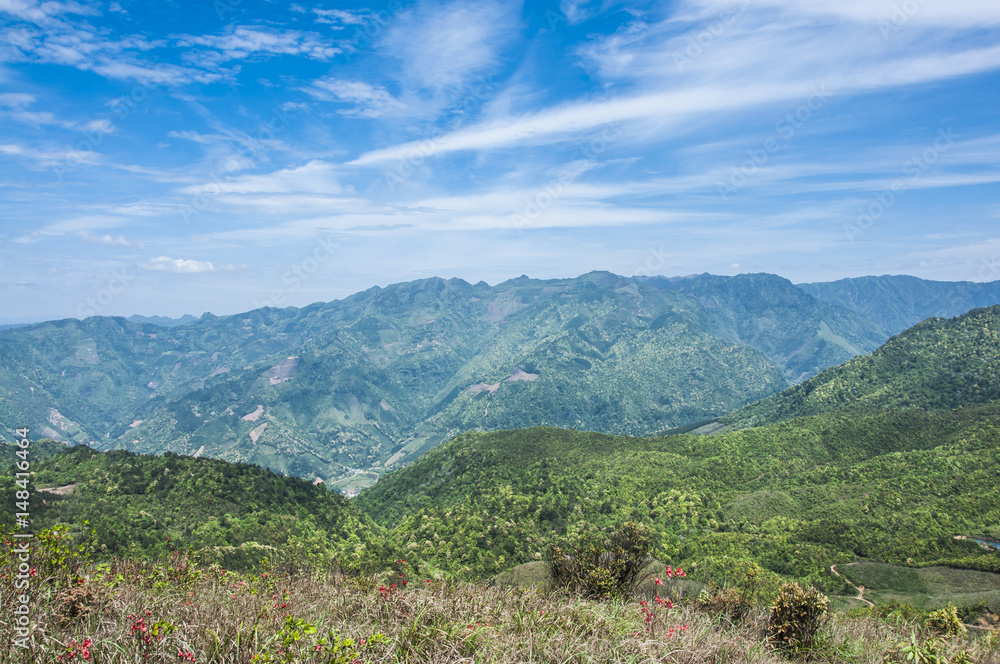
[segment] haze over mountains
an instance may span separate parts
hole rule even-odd
[[[343,488],[362,489],[387,469],[410,462],[435,445],[467,429],[501,429],[545,425],[642,436],[731,412],[877,347],[894,334],[929,315],[954,316],[974,307],[1000,303],[1000,283],[935,282],[906,277],[873,277],[799,286],[774,275],[627,278],[597,271],[574,279],[536,280],[523,277],[492,286],[456,280],[429,279],[367,290],[345,299],[296,309],[261,309],[235,316],[210,316],[168,327],[120,318],[67,319],[0,331],[0,422],[6,430],[29,425],[34,433],[105,449],[207,456],[252,463],[311,479],[318,476]]]

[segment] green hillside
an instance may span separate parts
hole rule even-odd
[[[80,445],[40,461],[32,446],[31,520],[35,529],[48,528],[60,522],[77,526],[85,518],[96,531],[105,556],[147,557],[161,555],[189,547],[229,564],[254,564],[278,551],[301,560],[334,560],[349,566],[359,561],[356,549],[371,540],[374,532],[369,521],[344,498],[327,489],[296,478],[283,477],[255,466],[167,454],[159,457],[138,455],[123,451],[101,453]],[[14,524],[15,503],[14,467],[0,470],[0,524]]]
[[[714,436],[679,435],[656,438],[630,438],[555,429],[537,429],[466,434],[432,451],[407,468],[389,475],[356,499],[357,505],[374,519],[394,528],[389,537],[415,562],[465,575],[487,575],[546,555],[548,544],[632,519],[642,521],[655,531],[659,558],[688,564],[723,555],[754,560],[775,572],[835,589],[842,583],[827,572],[830,564],[864,558],[904,564],[942,562],[1000,570],[1000,557],[952,536],[967,533],[1000,534],[1000,491],[994,482],[1000,466],[1000,404],[995,404],[941,413],[917,411],[818,416]]]
[[[921,408],[931,410],[943,410],[1000,399],[1000,383],[996,380],[1000,367],[1000,305],[975,310],[955,319],[929,319],[894,337],[873,353],[825,370],[816,376],[779,394],[748,406],[720,420],[733,426],[750,426],[792,418],[847,409]]]
[[[798,284],[799,289],[823,302],[847,308],[878,324],[892,334],[898,333],[928,318],[935,317],[949,318],[961,315],[975,308],[987,307],[1000,303],[1000,281],[986,282],[949,282],[926,280],[904,275],[896,276],[884,275],[843,279],[831,282]],[[984,278],[992,271],[984,269]]]
[[[339,301],[285,309],[263,309],[227,317],[206,316],[166,328],[141,319],[101,318],[56,321],[0,331],[0,427],[29,426],[35,435],[107,449],[206,456],[261,465],[285,473],[357,488],[462,431],[549,425],[642,436],[726,413],[786,388],[790,382],[878,346],[886,333],[857,313],[818,302],[786,280],[772,275],[700,276],[678,281],[633,279],[597,272],[577,278],[541,281],[524,277],[493,286],[456,280],[429,279],[367,290]]]

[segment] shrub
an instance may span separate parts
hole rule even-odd
[[[828,598],[815,588],[804,589],[796,583],[786,583],[781,589],[772,607],[767,629],[769,641],[778,647],[784,649],[811,646],[827,615],[829,604]]]
[[[726,616],[733,623],[743,622],[754,607],[760,604],[771,602],[778,594],[783,582],[776,574],[762,568],[757,564],[746,560],[723,557],[721,558],[706,558],[698,568],[698,577],[709,579],[707,588],[700,593],[696,602],[696,608],[710,614]],[[720,585],[720,580],[724,580],[724,585]]]
[[[884,657],[883,662],[898,662],[908,664],[973,664],[969,652],[964,649],[958,651],[949,658],[944,650],[942,643],[935,639],[930,639],[924,642],[920,642],[915,635],[911,633],[910,639],[896,644]]]
[[[569,551],[557,546],[551,547],[549,566],[551,577],[557,585],[570,588],[592,597],[604,597],[629,594],[638,583],[643,570],[652,560],[648,553],[651,546],[651,538],[648,528],[641,524],[630,521],[601,538],[586,538],[573,550]]]
[[[925,627],[936,635],[946,637],[958,636],[965,635],[967,631],[965,626],[962,622],[958,615],[956,607],[949,602],[946,607],[931,612],[925,621]]]
[[[712,590],[705,589],[700,592],[696,601],[696,608],[709,614],[725,616],[733,623],[738,623],[744,620],[749,612],[753,608],[753,604],[749,602],[745,595],[735,588],[726,588],[714,587]]]

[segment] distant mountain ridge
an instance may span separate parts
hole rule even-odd
[[[831,282],[796,284],[800,289],[822,301],[851,309],[883,327],[892,334],[896,334],[929,317],[955,317],[973,309],[1000,303],[1000,281],[984,283],[966,281],[948,282],[925,280],[910,276],[896,276],[887,275],[843,279]]]
[[[879,346],[890,333],[857,311],[818,298],[776,275],[628,278],[596,271],[573,279],[538,280],[522,277],[493,286],[433,278],[371,289],[337,301],[281,310],[267,308],[230,316],[209,315],[173,328],[109,317],[54,321],[0,331],[0,423],[6,429],[29,425],[38,435],[110,449],[206,456],[251,463],[311,479],[317,475],[343,489],[360,489],[388,468],[411,461],[433,446],[469,429],[505,429],[542,425],[642,436],[730,412]]]
[[[829,368],[802,383],[726,416],[721,421],[734,426],[755,426],[801,417],[846,410],[917,409],[941,411],[1000,400],[1000,305],[973,310],[953,319],[933,318],[925,320],[893,337],[871,354],[857,357],[841,365]]]
[[[163,327],[172,327],[189,324],[198,320],[198,318],[190,314],[186,314],[177,318],[172,318],[164,316],[150,316],[132,315],[127,318],[129,321],[141,324],[151,324]]]

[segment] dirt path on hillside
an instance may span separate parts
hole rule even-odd
[[[848,579],[840,574],[836,569],[836,565],[831,565],[830,570],[834,575],[845,580],[851,587],[855,588],[858,592],[856,599],[865,603],[870,606],[875,606],[873,602],[864,598],[864,593],[865,587],[856,585]]]

